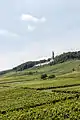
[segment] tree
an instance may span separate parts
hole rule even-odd
[[[46,79],[47,78],[47,74],[42,74],[41,77],[41,79]]]

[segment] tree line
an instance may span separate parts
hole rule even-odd
[[[62,63],[69,60],[74,60],[75,59],[80,60],[80,51],[76,51],[74,52],[70,52],[64,53],[55,57],[54,62],[54,64],[61,63]]]
[[[74,60],[75,59],[80,60],[80,51],[76,51],[74,52],[70,52],[64,53],[55,57],[54,59],[54,63],[53,61],[50,65],[52,65],[65,62],[69,60]],[[37,61],[29,61],[18,66],[17,66],[10,70],[0,72],[0,75],[7,73],[11,71],[17,71],[15,72],[19,71],[22,71],[26,69],[34,67],[34,65],[36,65],[42,63],[48,62],[52,59],[50,58],[46,59],[48,60],[45,59]]]

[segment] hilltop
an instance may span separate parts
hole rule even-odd
[[[50,62],[51,58],[46,58],[48,59],[45,59],[37,61],[29,61],[19,65],[9,70],[7,70],[0,72],[0,76],[1,75],[9,72],[16,71],[14,72],[21,71],[34,67],[36,65],[44,63],[46,63]],[[54,57],[54,62],[52,62],[48,65],[54,65],[60,63],[62,63],[68,61],[76,59],[74,60],[80,60],[80,51],[76,51],[74,52],[70,52],[64,53],[60,55]],[[47,64],[45,64],[45,65],[46,65]]]

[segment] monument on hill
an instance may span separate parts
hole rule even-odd
[[[52,50],[52,60],[54,60],[54,52]]]

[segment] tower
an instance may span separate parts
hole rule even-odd
[[[52,50],[52,60],[54,60],[54,52]]]

